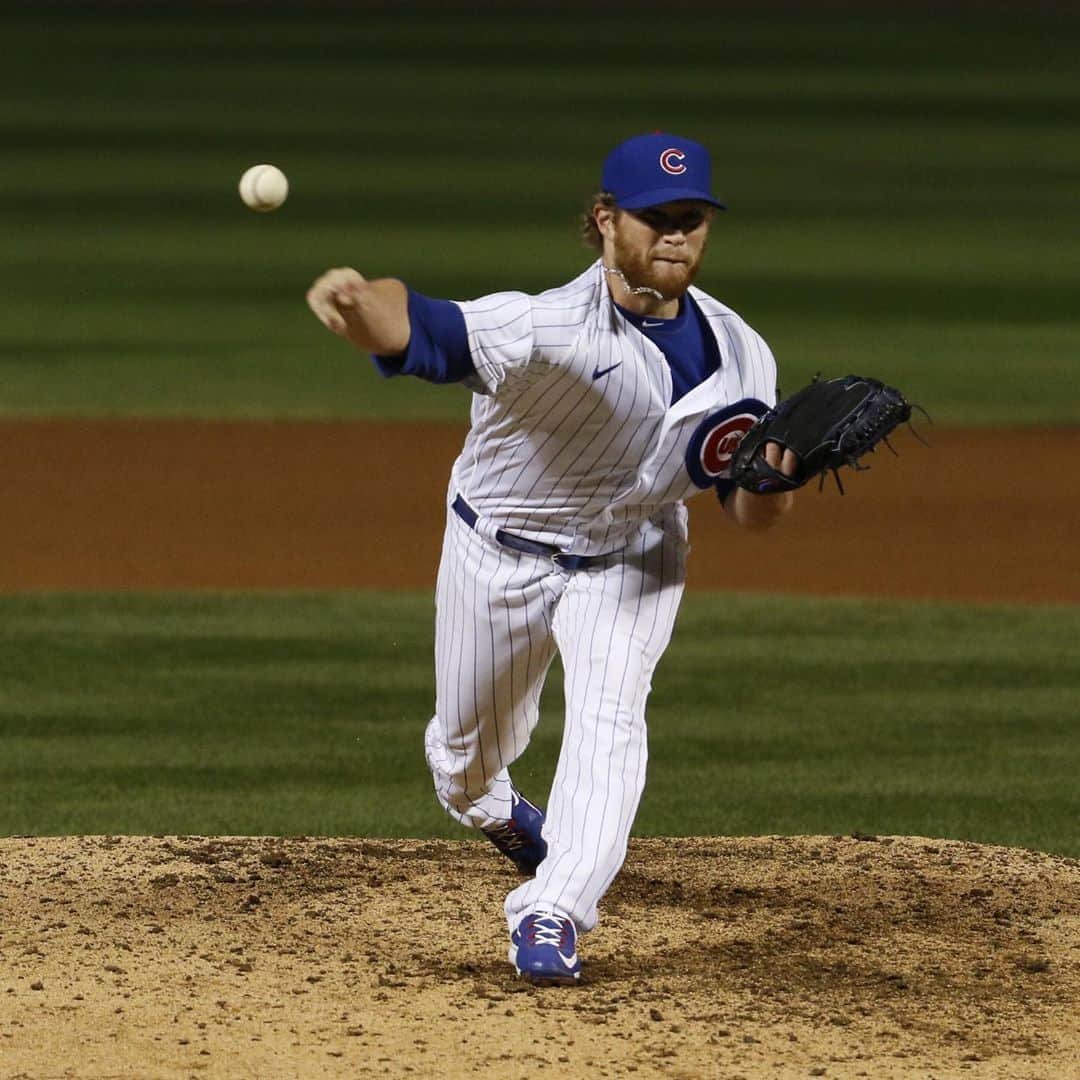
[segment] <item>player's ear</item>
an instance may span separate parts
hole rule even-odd
[[[597,203],[593,208],[593,217],[601,236],[610,239],[614,239],[614,223],[617,212],[616,208]]]

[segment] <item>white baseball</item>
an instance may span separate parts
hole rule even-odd
[[[249,208],[258,212],[267,212],[277,209],[285,200],[288,194],[289,186],[286,175],[274,165],[265,163],[252,166],[243,173],[239,183],[239,192],[242,200]]]

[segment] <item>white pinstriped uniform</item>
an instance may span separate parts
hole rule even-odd
[[[621,866],[646,775],[645,705],[653,671],[670,639],[684,584],[687,547],[685,500],[721,472],[687,468],[687,447],[699,443],[713,416],[749,399],[758,413],[775,402],[776,366],[768,346],[737,314],[696,288],[690,290],[718,341],[720,369],[671,405],[672,377],[664,354],[614,307],[599,260],[571,283],[535,296],[508,291],[461,304],[475,370],[471,430],[452,472],[447,505],[460,494],[479,515],[473,529],[449,509],[437,587],[436,646],[436,712],[426,730],[426,752],[440,800],[452,816],[467,825],[485,829],[510,818],[510,766],[525,749],[538,718],[539,692],[557,647],[565,670],[566,713],[563,741],[543,831],[550,851],[535,877],[510,893],[505,908],[511,931],[528,911],[543,910],[570,917],[582,931],[596,925],[597,904]],[[575,571],[561,570],[550,558],[509,550],[494,539],[498,529],[582,555],[612,554],[599,565]]]

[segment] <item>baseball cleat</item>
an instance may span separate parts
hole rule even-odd
[[[536,807],[514,790],[512,814],[510,820],[502,825],[483,831],[484,835],[493,843],[498,850],[512,861],[523,876],[533,876],[547,854],[547,845],[541,834],[545,818],[544,811]]]
[[[576,985],[580,979],[581,967],[576,948],[576,926],[570,918],[547,913],[526,915],[512,935],[508,957],[521,978],[536,985]]]

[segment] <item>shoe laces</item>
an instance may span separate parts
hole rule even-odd
[[[503,850],[517,850],[527,845],[527,837],[519,831],[514,822],[510,821],[499,826],[486,830],[487,835],[493,839]]]
[[[562,947],[569,944],[570,934],[570,920],[565,918],[553,915],[535,917],[526,929],[526,935],[530,945]]]

